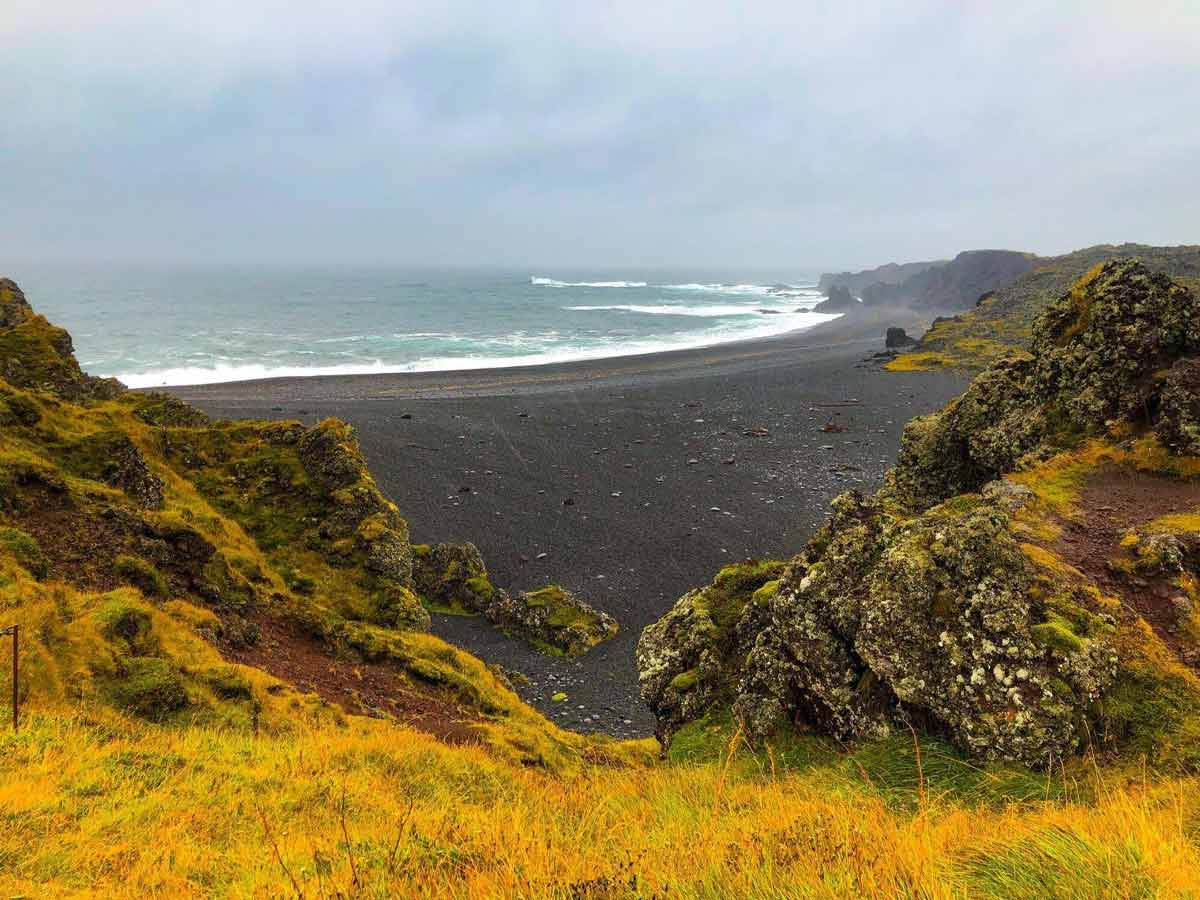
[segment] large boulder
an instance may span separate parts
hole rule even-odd
[[[722,568],[711,585],[684,595],[663,618],[643,631],[636,650],[641,697],[656,715],[658,738],[665,747],[681,725],[700,716],[704,710],[720,700],[732,701],[732,682],[766,622],[769,601],[777,588],[785,564],[772,561],[749,561]]]

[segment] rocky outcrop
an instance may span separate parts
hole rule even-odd
[[[556,585],[550,585],[537,590],[512,594],[500,589],[495,590],[483,614],[504,631],[519,635],[544,652],[569,656],[578,656],[617,634],[619,626],[613,617],[596,609],[571,593]]]
[[[825,273],[821,275],[818,284],[818,290],[826,294],[835,286],[846,287],[852,294],[859,295],[870,286],[878,284],[899,284],[920,273],[946,264],[946,260],[897,264],[890,263],[874,268],[855,272]]]
[[[843,313],[855,310],[861,305],[857,299],[847,288],[841,285],[834,285],[828,291],[827,298],[816,305],[811,311],[826,314],[833,313]]]
[[[74,355],[72,339],[68,332],[51,324],[43,317],[34,312],[16,283],[6,278],[0,280],[0,377],[15,387],[46,391],[73,401],[110,399],[122,393],[125,387],[114,379],[102,379],[83,374]]]
[[[971,309],[982,294],[1010,284],[1033,267],[1035,259],[1031,254],[1001,250],[963,251],[948,263],[920,271],[898,283],[878,283],[863,287],[859,294],[866,305],[908,306],[916,309],[940,311],[957,311]]]
[[[1200,317],[1195,296],[1165,276],[1149,272],[1140,262],[1126,260],[1098,264],[1043,314],[1037,326],[1030,354],[1002,360],[983,372],[960,398],[935,415],[915,419],[905,428],[897,467],[889,477],[889,490],[911,506],[924,507],[959,493],[972,491],[1014,467],[1022,457],[1040,447],[1051,433],[1069,429],[1079,434],[1096,433],[1114,419],[1149,425],[1189,420],[1189,393],[1181,389],[1185,368],[1177,370],[1172,390],[1162,376],[1179,360],[1200,351]]]
[[[888,349],[899,349],[915,345],[917,341],[907,335],[906,330],[900,327],[888,327],[885,334],[885,347]]]
[[[678,601],[667,615],[643,631],[636,650],[641,694],[657,717],[656,735],[665,747],[679,726],[700,716],[708,708],[719,701],[732,702],[735,677],[768,619],[768,605],[777,587],[785,564],[772,561],[750,561],[723,568],[710,586],[690,592]]]
[[[1194,447],[1200,308],[1194,295],[1133,260],[1098,265],[1047,311],[1036,328],[1031,355],[1005,359],[984,372],[960,398],[936,415],[915,419],[905,430],[899,461],[875,498],[849,493],[835,500],[830,520],[783,572],[762,603],[742,603],[720,628],[704,620],[702,591],[684,596],[667,616],[646,630],[638,649],[642,696],[657,714],[662,740],[718,703],[728,703],[751,736],[760,739],[783,727],[813,727],[842,739],[869,738],[912,726],[947,736],[970,756],[1046,766],[1075,750],[1087,731],[1089,718],[1118,675],[1120,643],[1115,637],[1121,607],[1079,577],[1068,577],[1018,538],[1014,521],[1031,501],[1030,491],[1000,477],[1121,422],[1127,428],[1155,428],[1170,446]]]
[[[491,584],[481,555],[473,544],[440,543],[414,546],[414,578],[417,592],[436,610],[481,615],[505,632],[521,637],[545,652],[573,656],[581,655],[596,645],[614,636],[619,631],[616,621],[555,584],[535,591],[510,593]]]

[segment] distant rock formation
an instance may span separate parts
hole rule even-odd
[[[812,312],[828,314],[833,313],[845,313],[859,308],[861,304],[845,286],[835,284],[828,290],[826,299],[813,307]]]
[[[876,305],[893,305],[933,311],[955,312],[972,308],[981,295],[1010,284],[1033,267],[1036,258],[1032,254],[1002,250],[979,250],[960,253],[950,263],[923,271],[897,284],[875,284],[864,289],[861,295],[865,303]]]
[[[936,261],[914,262],[901,264],[889,263],[878,267],[857,272],[825,273],[821,275],[818,284],[818,290],[828,295],[831,288],[838,286],[844,287],[857,296],[861,296],[863,289],[876,284],[898,284],[923,271],[947,264],[945,259]]]
[[[917,341],[907,335],[906,330],[900,327],[890,327],[886,329],[885,340],[885,347],[889,349],[898,349],[916,345]]]

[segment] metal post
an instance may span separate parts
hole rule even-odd
[[[14,733],[18,728],[19,718],[18,708],[19,700],[18,688],[19,668],[18,656],[19,646],[19,626],[15,624],[12,627],[12,720]]]

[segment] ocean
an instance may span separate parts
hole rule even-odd
[[[642,354],[782,334],[835,318],[810,311],[821,299],[813,271],[766,278],[742,273],[659,272],[655,273],[553,271],[522,272],[51,265],[5,266],[37,310],[72,333],[81,365],[92,374],[117,377],[132,387],[197,384],[282,376],[438,371],[531,365]]]

